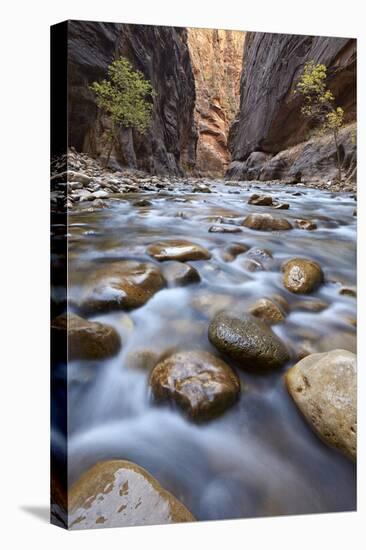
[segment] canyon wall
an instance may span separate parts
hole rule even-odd
[[[250,32],[246,34],[243,58],[243,66],[240,85],[240,108],[236,119],[230,128],[229,145],[232,155],[232,160],[226,176],[233,179],[255,179],[266,180],[287,178],[321,178],[334,176],[334,161],[336,153],[332,140],[317,137],[309,121],[301,115],[301,98],[292,93],[307,61],[313,60],[326,65],[328,69],[328,84],[334,95],[337,103],[345,110],[345,120],[349,125],[341,133],[341,149],[345,171],[350,175],[355,173],[355,125],[351,124],[356,118],[356,40],[345,38],[319,37]],[[319,156],[319,146],[323,152]],[[311,151],[318,153],[312,156]]]
[[[223,175],[228,165],[230,158],[227,141],[230,126],[239,107],[240,77],[242,66],[243,45],[245,33],[239,31],[208,29],[188,28],[188,44],[193,67],[196,91],[196,99],[195,116],[198,132],[196,167],[197,172],[203,175]]]
[[[130,60],[134,68],[140,70],[150,81],[155,91],[151,124],[149,130],[143,135],[131,130],[121,131],[117,144],[112,153],[111,164],[116,166],[125,165],[142,169],[157,174],[167,174],[182,175],[185,169],[191,170],[194,166],[197,135],[194,117],[195,91],[194,79],[187,42],[187,30],[182,28],[77,21],[68,21],[68,67],[69,79],[68,102],[69,124],[69,146],[74,146],[76,150],[88,153],[95,157],[104,157],[106,153],[106,146],[103,142],[103,133],[108,127],[108,120],[98,113],[93,92],[88,88],[92,82],[106,77],[108,65],[114,60],[122,56]]]

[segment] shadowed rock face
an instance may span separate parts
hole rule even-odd
[[[135,69],[140,70],[151,82],[156,93],[153,110],[151,127],[143,136],[128,130],[121,132],[118,147],[112,152],[112,157],[120,163],[161,174],[166,173],[182,175],[182,166],[193,166],[195,161],[196,133],[194,119],[195,87],[187,43],[187,31],[183,28],[76,21],[69,21],[69,145],[94,155],[105,155],[101,138],[104,129],[108,128],[108,121],[98,116],[93,94],[88,87],[93,81],[105,78],[108,65],[115,59],[124,56],[130,60]]]
[[[318,170],[322,163],[319,158],[316,166],[302,154],[293,154],[294,158],[275,158],[271,165],[262,170],[265,163],[280,152],[302,142],[310,137],[311,125],[308,120],[301,115],[301,98],[294,95],[293,91],[307,61],[313,60],[326,65],[328,69],[328,84],[335,96],[337,104],[344,108],[347,122],[353,122],[356,117],[356,40],[345,38],[319,37],[253,32],[246,33],[240,89],[240,107],[238,115],[230,130],[229,143],[233,161],[229,168],[229,177],[244,179],[281,179],[289,175],[294,177],[298,171],[310,176],[312,170]],[[255,165],[246,160],[255,152],[265,154]],[[344,146],[346,156],[351,155],[356,145],[346,142]],[[328,148],[322,152],[325,159],[333,156],[333,151]],[[298,166],[290,170],[299,157]]]

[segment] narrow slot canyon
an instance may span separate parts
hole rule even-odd
[[[228,30],[202,29],[189,28],[188,33],[188,45],[192,63],[196,94],[195,111],[195,118],[197,129],[196,166],[196,174],[211,177],[223,177],[230,162],[230,154],[228,144],[229,130],[239,109],[240,93],[240,78],[242,67],[245,32]]]

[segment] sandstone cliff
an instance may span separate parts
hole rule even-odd
[[[112,155],[114,162],[146,170],[153,173],[161,174],[168,173],[178,175],[183,174],[183,167],[190,168],[195,165],[196,131],[194,117],[195,87],[187,41],[187,29],[180,28],[77,21],[69,21],[68,59],[69,63],[69,146],[74,146],[76,150],[103,157],[105,149],[101,138],[108,121],[98,115],[93,94],[88,87],[92,82],[106,77],[107,66],[115,59],[121,56],[127,57],[136,69],[141,71],[151,81],[155,94],[151,127],[143,137],[136,132],[128,131],[121,132],[119,143]]]
[[[188,44],[193,67],[196,90],[196,101],[195,116],[198,132],[196,168],[199,173],[207,175],[223,175],[229,162],[230,158],[227,141],[230,126],[239,106],[239,88],[242,63],[243,44],[246,33],[228,30],[202,29],[188,28]]]
[[[315,138],[308,120],[300,114],[300,99],[292,93],[306,61],[312,60],[323,63],[328,67],[328,84],[335,96],[337,104],[345,109],[347,123],[356,119],[356,40],[344,38],[318,37],[251,32],[246,34],[240,89],[240,107],[238,115],[230,130],[229,143],[232,155],[232,162],[227,173],[228,177],[246,179],[258,179],[265,180],[289,177],[296,179],[304,175],[308,177],[331,177],[333,164],[330,160],[336,154],[331,139],[323,149],[325,157],[328,161],[329,170],[319,174],[319,163],[322,164],[322,159],[313,157],[308,154],[302,155],[301,160],[295,165],[294,149],[287,155],[282,153],[278,159],[277,154],[300,143],[305,143],[311,138],[313,144]],[[355,151],[354,128],[342,133],[342,154],[346,163],[345,168],[350,173],[354,173]],[[299,155],[305,146],[298,148]]]

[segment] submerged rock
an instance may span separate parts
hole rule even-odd
[[[186,263],[175,261],[164,265],[163,271],[164,277],[169,284],[175,286],[183,286],[194,283],[200,281],[200,276],[197,270],[192,266]]]
[[[211,233],[238,233],[243,231],[240,227],[236,226],[235,226],[214,225],[210,227],[208,231]]]
[[[271,324],[275,324],[280,322],[284,320],[285,316],[278,305],[270,299],[266,298],[262,298],[256,302],[250,307],[249,311],[252,315],[261,319]]]
[[[289,354],[284,344],[272,330],[264,322],[249,315],[236,315],[225,312],[221,312],[216,315],[209,325],[208,336],[211,343],[221,352],[233,359],[237,361],[239,366],[246,369],[267,369],[278,368],[284,365],[289,359]]]
[[[211,255],[208,250],[195,243],[183,240],[170,240],[168,241],[158,242],[149,246],[147,250],[148,254],[159,261],[174,260],[182,261],[197,260],[209,259]]]
[[[219,415],[234,403],[238,397],[240,389],[239,379],[231,368],[220,359],[205,351],[189,351],[174,354],[156,365],[151,374],[150,383],[153,394],[157,401],[172,401],[180,407],[194,420],[208,420]]]
[[[357,296],[357,291],[355,287],[343,287],[339,290],[339,294],[342,295],[344,295],[356,298]]]
[[[125,362],[125,366],[132,369],[149,371],[156,365],[159,360],[159,355],[152,350],[148,349],[141,349],[139,350],[135,350],[130,352],[126,358]]]
[[[356,447],[357,381],[356,356],[351,352],[340,349],[336,349],[329,352],[312,354],[304,358],[286,373],[286,382],[289,393],[306,419],[321,439],[331,446],[337,448],[352,460],[356,460]]]
[[[313,230],[317,229],[317,224],[314,222],[310,220],[304,219],[298,219],[294,221],[297,228],[305,230]]]
[[[78,306],[83,310],[91,312],[125,309],[131,309],[139,307],[144,304],[159,290],[164,286],[165,282],[159,268],[151,263],[141,263],[134,261],[127,260],[123,261],[110,263],[94,271],[86,280]]]
[[[242,224],[243,225],[251,229],[264,231],[279,230],[287,230],[292,229],[292,226],[287,219],[283,218],[276,218],[269,214],[249,214],[244,220]]]
[[[120,334],[111,326],[103,323],[90,321],[71,313],[61,315],[53,320],[51,325],[53,336],[62,343],[62,338],[65,343],[67,335],[67,351],[69,360],[80,359],[94,360],[95,359],[103,359],[115,355],[119,350],[121,346]]]
[[[201,293],[194,296],[192,300],[192,306],[197,310],[203,315],[210,318],[220,311],[227,308],[232,306],[235,301],[235,297],[231,295],[225,294],[219,294],[209,291],[205,291]]]
[[[314,312],[320,312],[328,308],[329,304],[328,303],[324,301],[319,299],[314,299],[316,300],[306,300],[297,301],[291,304],[291,308],[292,310],[296,310]]]
[[[282,265],[283,277],[284,286],[292,293],[301,294],[306,294],[310,293],[318,287],[324,281],[324,274],[319,264],[314,261],[302,258],[294,258]]]
[[[233,243],[225,247],[224,251],[222,255],[223,259],[228,262],[234,261],[237,256],[244,253],[248,251],[249,247],[246,245],[239,243]]]
[[[71,488],[69,492],[69,529],[80,529],[162,524],[195,521],[191,513],[170,493],[163,488],[156,479],[145,470],[136,464],[121,460],[114,460],[98,463],[86,472],[81,477]]]

